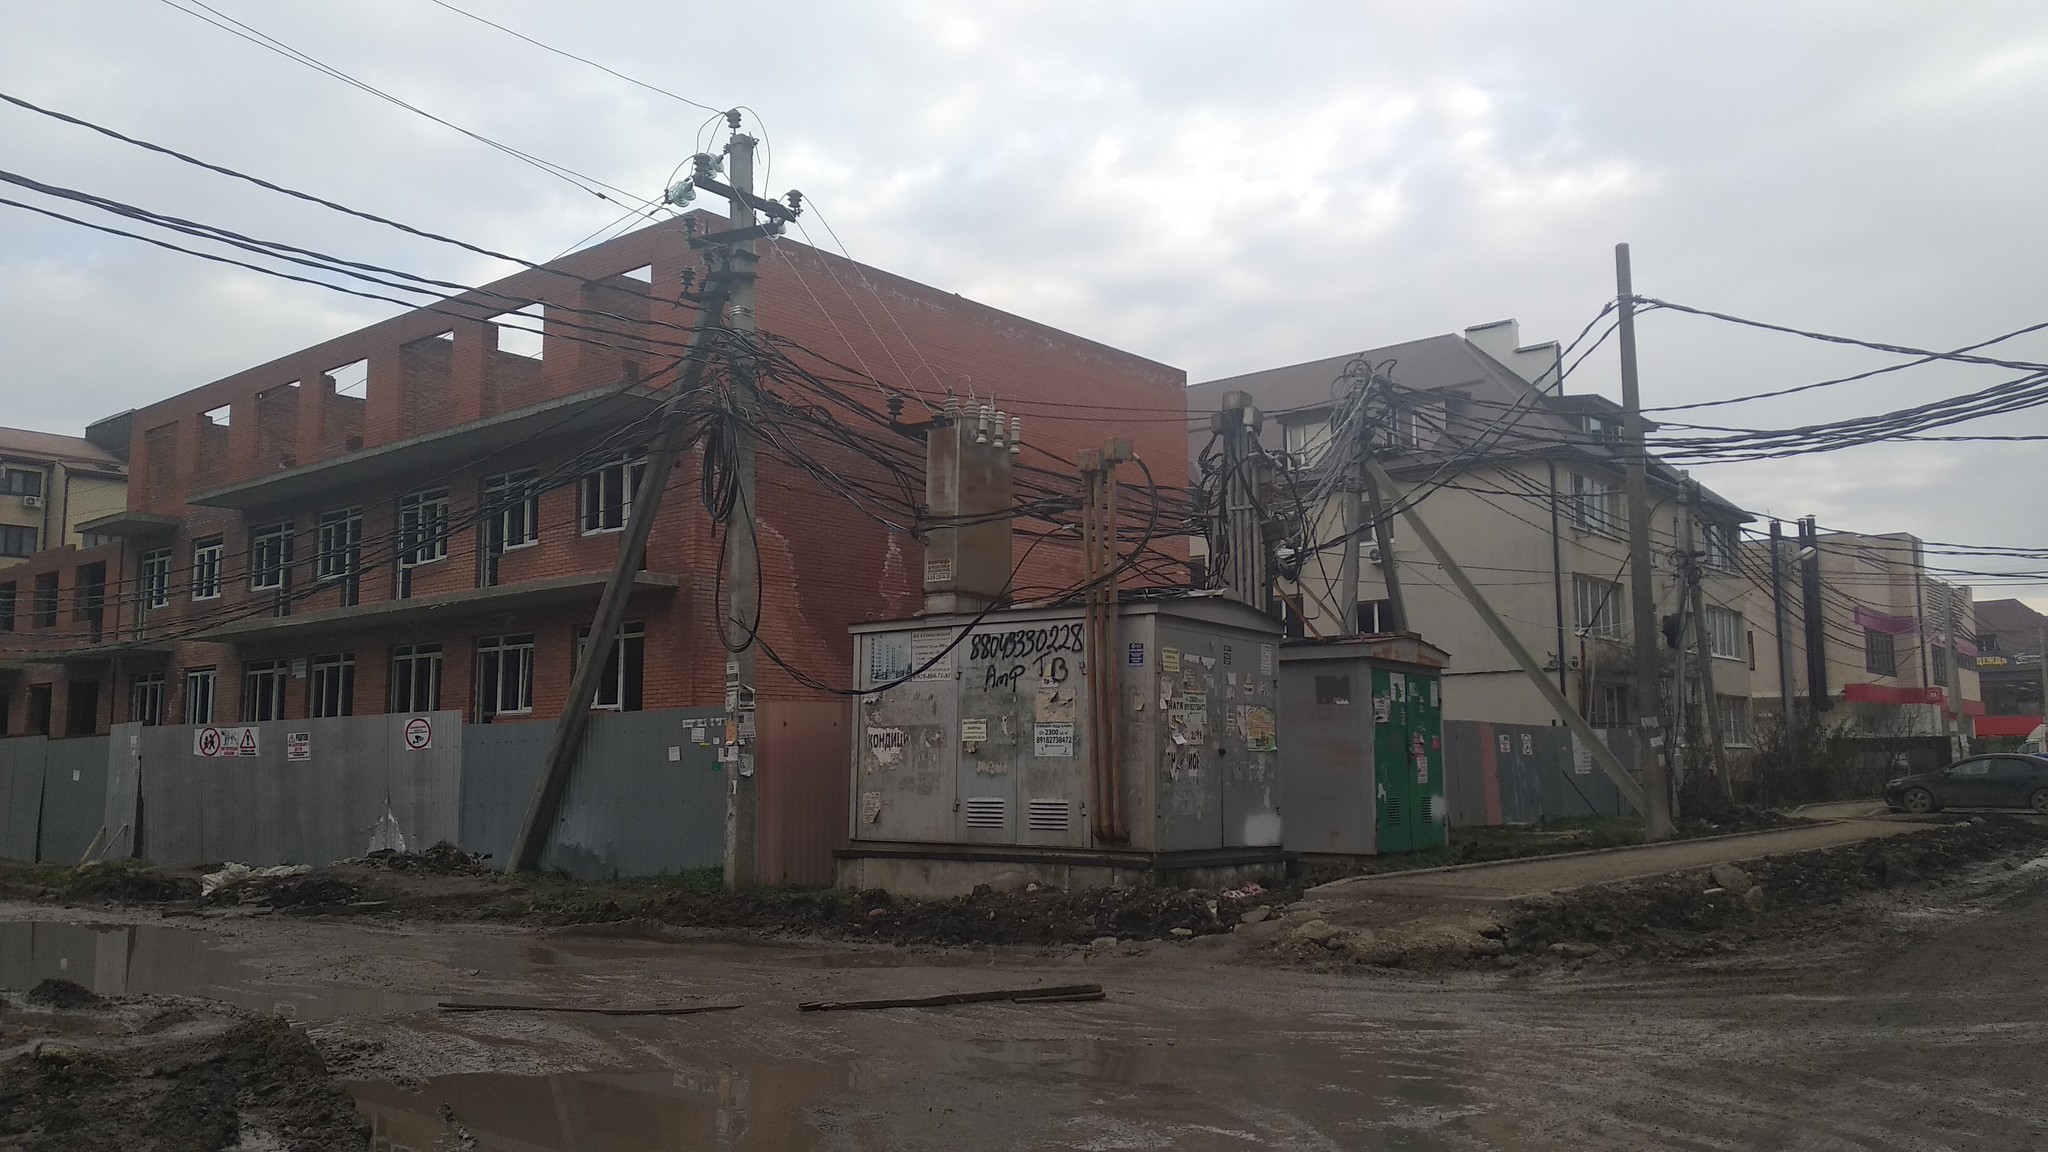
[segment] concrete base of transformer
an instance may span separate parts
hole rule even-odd
[[[1032,883],[1067,890],[1100,887],[1228,888],[1253,880],[1269,882],[1284,878],[1291,857],[1278,847],[1157,853],[924,844],[859,844],[836,852],[836,886],[848,890],[882,889],[900,898],[929,899],[966,895],[984,883],[999,891],[1021,890]]]

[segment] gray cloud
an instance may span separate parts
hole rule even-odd
[[[1632,241],[1641,292],[1794,324],[1930,346],[1956,346],[2042,317],[2033,282],[2048,245],[2034,206],[2048,166],[2033,142],[2048,83],[2048,16],[2037,5],[1332,3],[804,4],[763,9],[642,3],[567,6],[508,0],[487,13],[536,37],[713,105],[748,104],[767,128],[773,188],[803,187],[857,258],[1185,368],[1198,380],[1519,316],[1528,339],[1568,338],[1612,292],[1611,243]],[[300,187],[505,250],[545,259],[619,218],[623,209],[155,2],[47,0],[15,6],[0,57],[8,91]],[[383,316],[389,310],[8,212],[0,213],[0,322],[7,423],[65,430]],[[650,198],[695,146],[705,114],[513,40],[422,0],[268,6],[224,0],[214,6],[467,127]],[[1703,469],[1702,478],[1751,508],[1933,539],[2033,544],[2048,510],[2038,486],[1987,479],[2030,474],[2040,452],[2024,445],[1892,445],[1786,462]],[[6,168],[365,260],[467,281],[506,268],[232,184],[6,109]],[[1657,313],[1643,323],[1644,393],[1652,405],[1732,395],[1873,367],[1884,358]],[[1782,426],[1891,407],[1990,382],[1996,371],[1942,367],[1774,402],[1680,414],[1699,423]],[[1600,354],[1573,387],[1613,391],[1612,355]],[[2029,413],[1988,431],[2048,431]],[[2040,359],[2048,340],[2006,349]]]

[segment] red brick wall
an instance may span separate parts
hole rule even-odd
[[[287,518],[297,526],[295,588],[309,586],[318,512],[350,504],[364,508],[363,603],[393,595],[395,499],[422,480],[348,487],[297,506],[240,512],[186,504],[192,494],[454,426],[537,401],[641,379],[670,382],[695,311],[676,296],[685,270],[703,271],[678,222],[629,234],[559,262],[568,273],[525,271],[432,311],[410,312],[141,409],[134,418],[132,509],[180,516],[180,527],[165,539],[131,541],[110,566],[111,627],[134,625],[139,553],[167,543],[173,550],[172,605],[149,620],[150,634],[178,640],[168,658],[168,717],[181,714],[183,668],[209,663],[219,670],[219,721],[239,720],[243,662],[351,649],[356,654],[356,712],[382,710],[391,645],[439,640],[444,646],[444,706],[468,709],[475,637],[519,630],[536,633],[536,715],[558,712],[570,673],[575,631],[591,612],[589,601],[395,631],[368,624],[343,637],[231,649],[184,639],[201,625],[235,615],[266,616],[272,594],[248,589],[249,528]],[[946,391],[996,403],[1025,420],[1022,464],[1053,470],[1039,482],[1078,494],[1073,458],[1113,435],[1131,439],[1164,488],[1186,483],[1186,439],[1180,419],[1184,373],[786,240],[763,246],[756,313],[762,330],[808,348],[801,361],[819,375],[846,376],[828,360],[865,368],[886,383],[848,384],[858,403],[881,411],[890,390],[906,395],[905,422],[928,419]],[[848,624],[915,613],[921,603],[922,551],[912,537],[890,531],[799,470],[765,457],[758,472],[758,542],[763,580],[763,636],[781,657],[831,686],[850,684]],[[647,624],[646,707],[721,704],[726,653],[717,629],[720,543],[697,498],[698,460],[682,460],[650,543],[646,570],[676,577],[676,590],[637,597],[628,615]],[[542,495],[542,544],[503,558],[500,584],[609,570],[618,535],[582,536],[576,523],[578,491],[572,482]],[[482,475],[526,465],[547,469],[565,453],[529,444],[489,462],[440,461],[457,521],[477,502]],[[414,596],[476,588],[478,533],[465,527],[450,540],[447,560],[414,570]],[[491,317],[529,300],[548,304],[540,360],[502,353]],[[194,605],[188,588],[192,540],[217,533],[227,545],[220,600]],[[1033,552],[1019,585],[1052,589],[1076,578],[1071,549],[1063,542]],[[763,659],[762,700],[821,697]],[[337,395],[330,371],[367,359],[367,395]],[[818,450],[821,461],[845,475],[881,479],[876,466],[848,452]],[[856,424],[916,462],[922,448],[888,430]],[[338,592],[324,589],[297,602],[296,614],[336,606]],[[304,716],[307,681],[292,681],[287,715]],[[216,427],[202,413],[228,405],[230,424]],[[108,711],[125,720],[125,680]],[[623,273],[651,266],[652,285]]]

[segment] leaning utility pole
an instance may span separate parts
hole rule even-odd
[[[1783,553],[1784,546],[1783,527],[1779,520],[1773,519],[1770,524],[1770,574],[1773,602],[1773,620],[1780,696],[1781,720],[1785,731],[1789,736],[1795,724],[1795,694],[1791,676],[1792,665]]]
[[[1693,624],[1695,657],[1699,687],[1709,749],[1709,759],[1719,788],[1724,795],[1730,795],[1730,784],[1726,770],[1720,718],[1718,712],[1712,663],[1710,626],[1705,609],[1703,578],[1703,552],[1696,548],[1696,519],[1701,487],[1695,482],[1688,481],[1686,491],[1685,538],[1683,542]]]
[[[1673,834],[1666,737],[1657,730],[1661,722],[1661,662],[1657,647],[1659,628],[1652,580],[1647,443],[1638,380],[1630,250],[1626,243],[1616,245],[1618,328],[1624,411],[1623,427],[1631,583],[1635,705],[1635,751],[1647,804],[1642,807],[1648,840],[1663,840]]]
[[[729,769],[723,857],[724,884],[729,889],[751,888],[755,883],[757,829],[755,636],[759,626],[760,595],[754,437],[750,425],[759,403],[752,356],[743,353],[732,365],[734,422],[732,463],[736,516],[725,525],[727,607],[720,631],[728,649],[726,669],[726,744]],[[731,113],[732,136],[728,146],[729,204],[728,233],[741,233],[755,227],[757,219],[753,198],[754,138],[740,133],[738,112]],[[755,300],[756,250],[753,238],[728,245],[732,282],[731,327],[744,337],[756,330]]]
[[[587,639],[581,648],[560,719],[555,726],[521,827],[510,870],[538,870],[550,830],[580,751],[602,670],[608,663],[668,480],[683,441],[684,425],[672,411],[650,445],[642,480],[633,494],[614,563],[599,601]],[[709,277],[679,380],[670,396],[683,396],[698,387],[721,320],[731,280],[716,273]]]
[[[1569,704],[1536,660],[1494,609],[1410,503],[1401,512],[1421,543],[1452,580],[1456,588],[1533,683],[1598,766],[1612,780],[1621,796],[1639,811],[1649,810],[1645,789],[1638,785],[1583,716]],[[1384,491],[1393,491],[1393,481],[1379,462],[1369,456],[1363,462],[1370,479]]]

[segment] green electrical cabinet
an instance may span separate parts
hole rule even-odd
[[[1372,671],[1373,759],[1377,851],[1381,853],[1413,851],[1442,846],[1447,842],[1442,754],[1441,683],[1437,675],[1379,667]]]
[[[1447,840],[1442,729],[1442,671],[1448,656],[1412,634],[1291,642],[1282,647],[1279,702],[1282,821],[1285,847],[1308,857],[1343,857],[1422,850],[1443,845]]]

